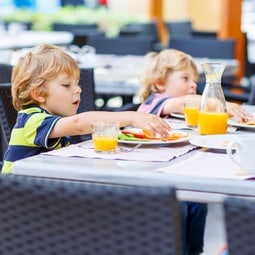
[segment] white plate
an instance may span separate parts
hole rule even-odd
[[[255,125],[248,125],[243,123],[239,123],[237,119],[233,118],[228,120],[228,124],[236,127],[244,128],[253,129],[255,130]]]
[[[164,145],[180,143],[189,141],[189,135],[186,137],[180,138],[176,140],[171,140],[165,141],[157,140],[141,141],[136,141],[122,140],[118,140],[118,143],[129,144],[136,144],[153,145]],[[180,133],[184,135],[188,133],[187,132],[177,131],[173,131],[173,133]]]
[[[225,150],[229,141],[234,140],[234,138],[237,136],[234,134],[223,134],[221,135],[192,135],[189,140],[190,143],[197,146],[202,147],[204,147],[214,149],[223,149]]]
[[[185,115],[181,113],[172,113],[170,114],[172,117],[184,119],[185,117]]]

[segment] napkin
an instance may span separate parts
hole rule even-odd
[[[166,146],[161,146],[153,145],[149,146],[147,145],[143,145],[133,151],[129,152],[124,152],[118,149],[116,153],[99,153],[95,152],[93,146],[92,141],[88,141],[77,144],[71,145],[67,147],[62,148],[58,150],[53,150],[42,154],[58,156],[69,157],[77,157],[92,158],[115,159],[127,160],[140,161],[159,161],[157,162],[169,161],[186,153],[197,147],[193,145],[187,143],[177,144],[169,144]],[[131,148],[133,147],[127,146],[125,148]],[[125,147],[125,145],[120,145],[121,147]]]
[[[227,154],[223,153],[218,153],[201,150],[194,152],[192,156],[170,165],[166,167],[157,169],[156,171],[159,172],[175,174],[181,175],[192,176],[219,178],[236,179],[244,179],[242,180],[254,179],[255,175],[249,175],[243,170],[239,169],[237,165],[231,160]]]

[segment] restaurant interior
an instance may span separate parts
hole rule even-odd
[[[230,149],[218,143],[219,133],[215,137],[198,134],[198,128],[187,126],[184,115],[172,114],[168,120],[174,129],[188,133],[190,138],[183,143],[153,144],[147,148],[146,142],[130,150],[134,143],[120,142],[119,147],[127,146],[130,151],[119,155],[96,154],[90,147],[91,135],[74,136],[70,149],[51,152],[15,162],[12,175],[0,175],[0,222],[5,220],[0,238],[5,245],[0,245],[0,253],[4,255],[17,254],[42,254],[46,255],[61,254],[112,254],[148,255],[153,254],[190,255],[184,254],[181,244],[178,201],[194,201],[208,204],[203,255],[252,255],[254,250],[255,223],[255,186],[252,181],[255,177],[255,161],[251,174],[238,174],[231,173],[237,169],[235,162],[230,160],[229,151],[236,150],[239,144]],[[42,43],[58,45],[77,60],[81,72],[80,83],[82,90],[78,113],[86,111],[136,111],[141,104],[139,94],[141,87],[140,77],[145,54],[151,52],[159,52],[165,49],[176,49],[192,55],[198,68],[197,94],[203,95],[208,81],[201,63],[222,63],[225,67],[219,81],[225,100],[243,106],[255,118],[255,0],[215,0],[211,1],[197,0],[55,0],[50,3],[43,0],[15,0],[0,1],[0,120],[1,132],[0,147],[1,165],[11,137],[11,131],[16,122],[17,112],[12,105],[11,84],[12,69],[19,59],[35,46]],[[254,140],[255,121],[249,126],[236,120],[228,121],[224,142],[248,135]],[[169,214],[169,220],[164,222],[165,214]],[[147,215],[144,209],[154,211]],[[105,215],[96,210],[106,210]],[[153,236],[152,231],[162,236]],[[169,160],[158,160],[164,156]],[[81,213],[86,210],[86,217]],[[3,214],[10,215],[7,219]],[[137,217],[144,218],[141,222]]]

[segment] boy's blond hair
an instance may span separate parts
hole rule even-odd
[[[80,71],[77,63],[69,54],[65,52],[59,47],[54,45],[43,44],[34,48],[28,53],[23,57],[21,57],[16,65],[14,66],[12,74],[12,91],[13,105],[18,111],[23,109],[27,106],[31,104],[39,104],[31,97],[31,90],[34,88],[39,88],[40,95],[47,97],[47,91],[45,88],[46,83],[56,78],[59,74],[64,72],[69,76],[74,78],[75,80],[79,80],[80,76]]]
[[[151,94],[158,93],[157,89],[155,85],[157,83],[164,84],[168,77],[171,72],[176,71],[180,71],[189,68],[193,70],[196,79],[198,79],[198,72],[196,64],[191,56],[183,52],[173,49],[165,49],[158,53],[156,52],[152,52],[148,53],[145,57],[145,62],[143,70],[141,77],[141,81],[142,87],[140,92],[140,96],[141,102],[144,102]]]

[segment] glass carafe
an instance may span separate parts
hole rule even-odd
[[[221,85],[221,78],[225,67],[226,66],[220,63],[203,63],[202,67],[205,73],[206,83],[202,96],[199,112],[198,129],[200,134],[204,135],[211,134],[224,134],[227,132],[227,128],[228,116],[226,108],[226,103],[225,99]]]

